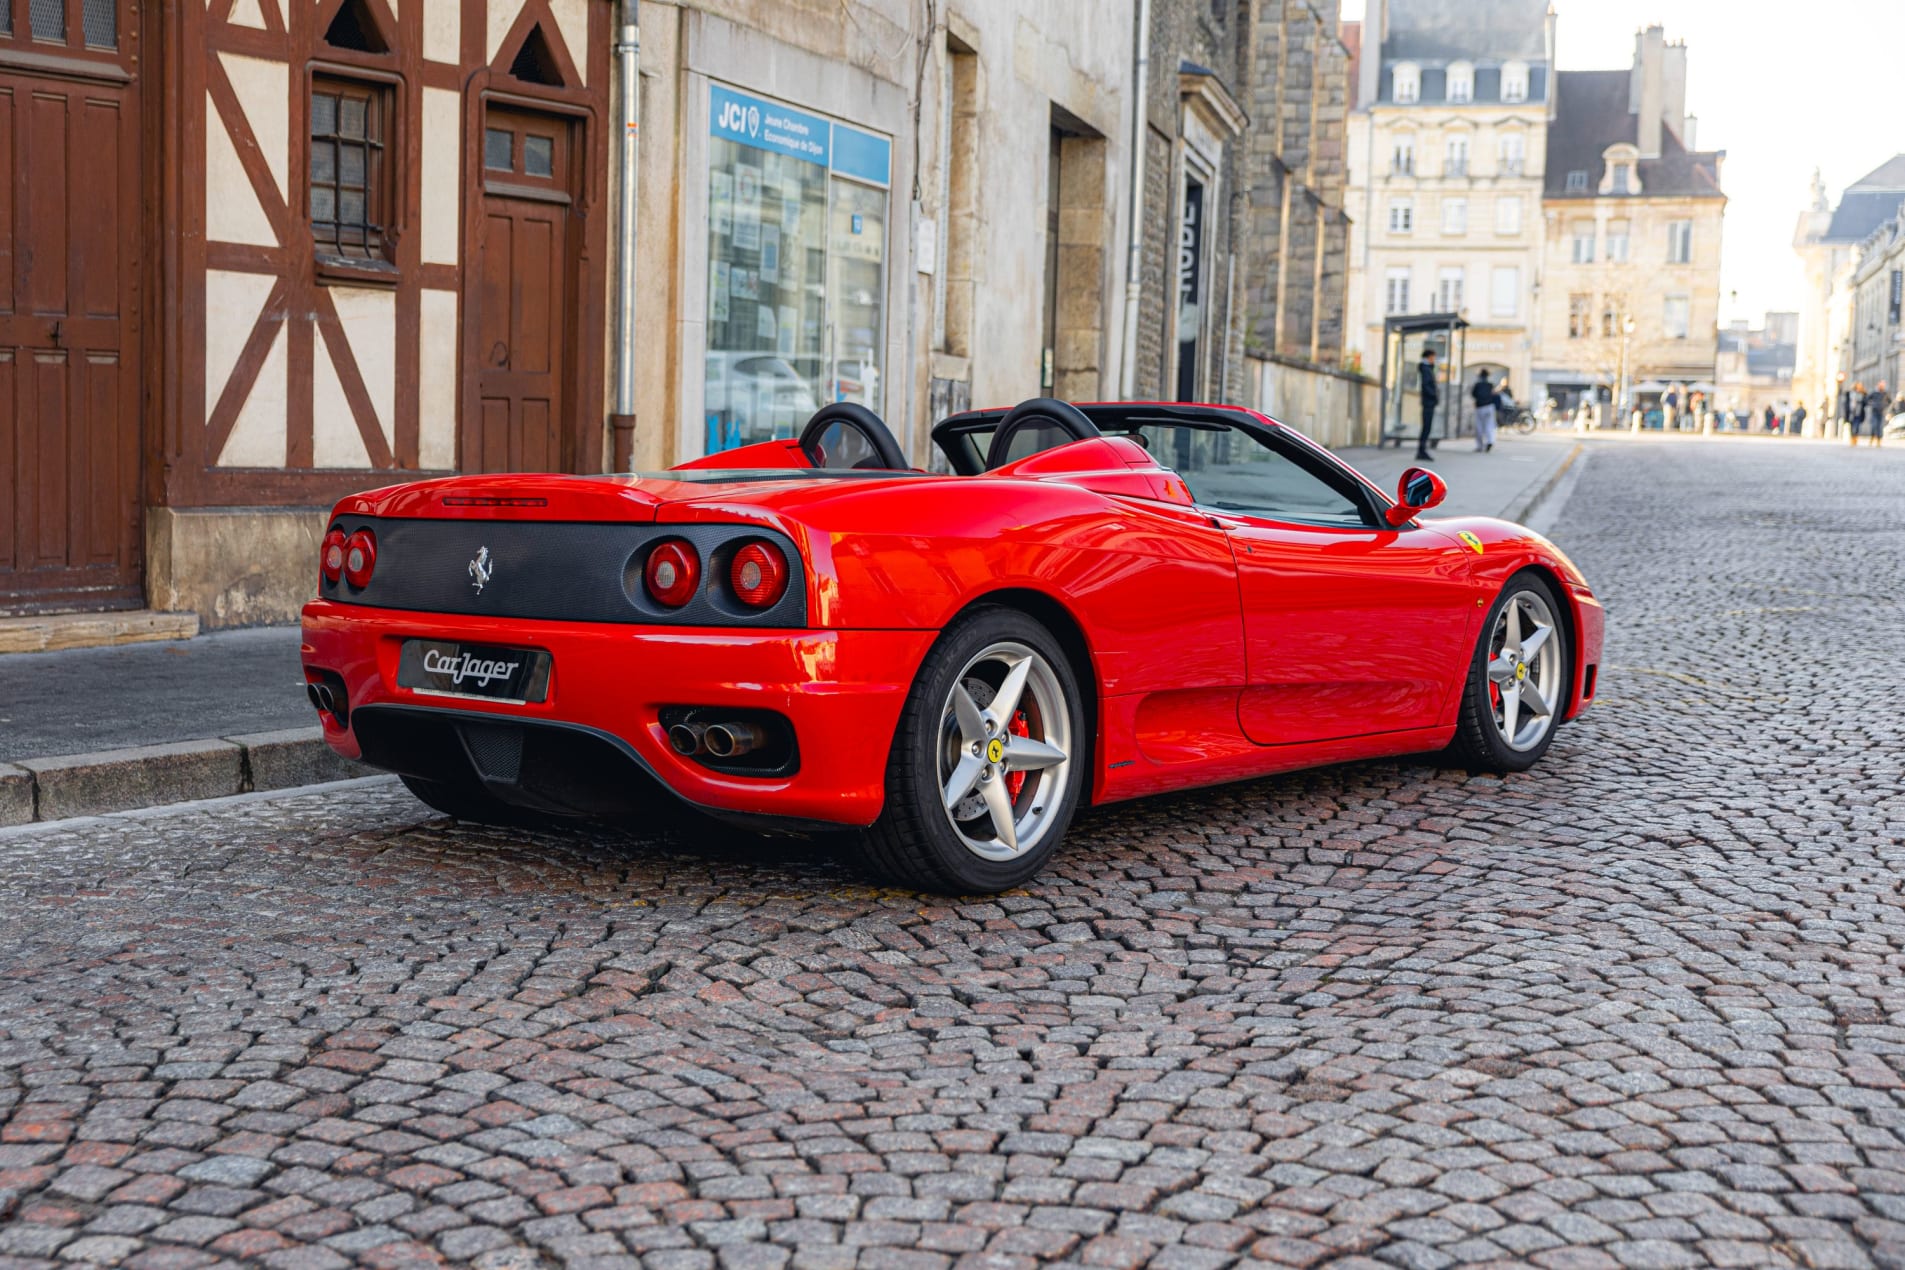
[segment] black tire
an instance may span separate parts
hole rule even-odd
[[[1552,587],[1537,573],[1525,572],[1512,577],[1489,610],[1480,630],[1463,691],[1456,732],[1447,754],[1458,764],[1476,772],[1517,772],[1529,770],[1544,756],[1552,743],[1568,699],[1573,667],[1568,612]],[[1552,639],[1556,641],[1561,680],[1554,709],[1544,733],[1526,748],[1515,748],[1504,738],[1487,669],[1496,650],[1497,628],[1508,605],[1521,595],[1535,595],[1554,617]]]
[[[1059,846],[1081,799],[1093,747],[1078,678],[1062,647],[1044,626],[1020,611],[999,607],[973,609],[947,628],[924,660],[908,696],[889,756],[882,816],[861,838],[862,853],[876,871],[902,886],[939,894],[990,894],[1021,885],[1035,876]],[[1037,840],[1009,859],[987,859],[966,844],[943,800],[941,762],[947,740],[946,713],[955,682],[975,659],[1002,642],[1024,646],[1042,659],[1063,702],[1065,736],[1070,739],[1069,759],[1036,810]]]
[[[462,822],[505,827],[528,828],[547,827],[552,819],[502,802],[475,785],[431,780],[400,774],[400,780],[413,795],[435,811]]]

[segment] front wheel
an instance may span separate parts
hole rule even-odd
[[[1017,610],[982,607],[947,628],[922,665],[907,699],[889,758],[884,811],[863,839],[868,860],[881,872],[905,885],[940,893],[993,893],[1021,884],[1037,874],[1062,840],[1081,796],[1090,744],[1078,680],[1060,645],[1042,625]]]
[[[1473,657],[1450,754],[1473,770],[1507,772],[1528,770],[1546,753],[1566,705],[1571,661],[1566,624],[1561,617],[1561,603],[1547,583],[1532,573],[1512,578],[1489,612]]]

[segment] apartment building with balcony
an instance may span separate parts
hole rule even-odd
[[[1458,313],[1471,324],[1466,336],[1469,373],[1484,365],[1527,393],[1532,363],[1542,243],[1542,197],[1547,130],[1551,117],[1555,20],[1547,0],[1368,0],[1349,136],[1350,279],[1348,341],[1367,367],[1381,362],[1385,318],[1420,313]]]

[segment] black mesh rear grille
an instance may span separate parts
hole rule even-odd
[[[739,625],[785,628],[806,626],[805,572],[793,541],[776,531],[742,525],[691,525],[673,526],[494,520],[439,520],[345,516],[332,522],[347,535],[365,527],[376,537],[376,564],[368,586],[357,590],[344,581],[318,583],[322,598],[403,610],[529,619],[677,625]],[[747,541],[766,541],[781,550],[791,576],[785,596],[768,610],[742,606],[726,588],[726,569],[735,549]],[[697,596],[679,609],[665,609],[646,595],[641,576],[649,550],[668,539],[687,539],[701,556],[703,582]]]
[[[458,726],[462,740],[479,775],[487,781],[514,783],[519,779],[524,745],[523,729],[518,725],[486,723],[464,723]]]

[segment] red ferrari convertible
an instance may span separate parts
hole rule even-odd
[[[1307,439],[1250,410],[1178,404],[1084,405],[1036,398],[1012,409],[956,414],[932,430],[949,473],[913,471],[879,417],[852,403],[823,407],[796,440],[766,442],[649,474],[464,476],[391,487],[341,500],[323,542],[317,597],[303,611],[304,678],[330,744],[342,754],[393,771],[429,806],[460,819],[642,816],[670,803],[766,830],[857,830],[871,863],[890,877],[937,892],[992,892],[1026,882],[1055,851],[1079,807],[1339,761],[1448,749],[1476,770],[1526,770],[1594,695],[1603,611],[1572,562],[1536,533],[1495,519],[1423,520],[1445,493],[1432,471],[1411,469],[1392,498]]]

